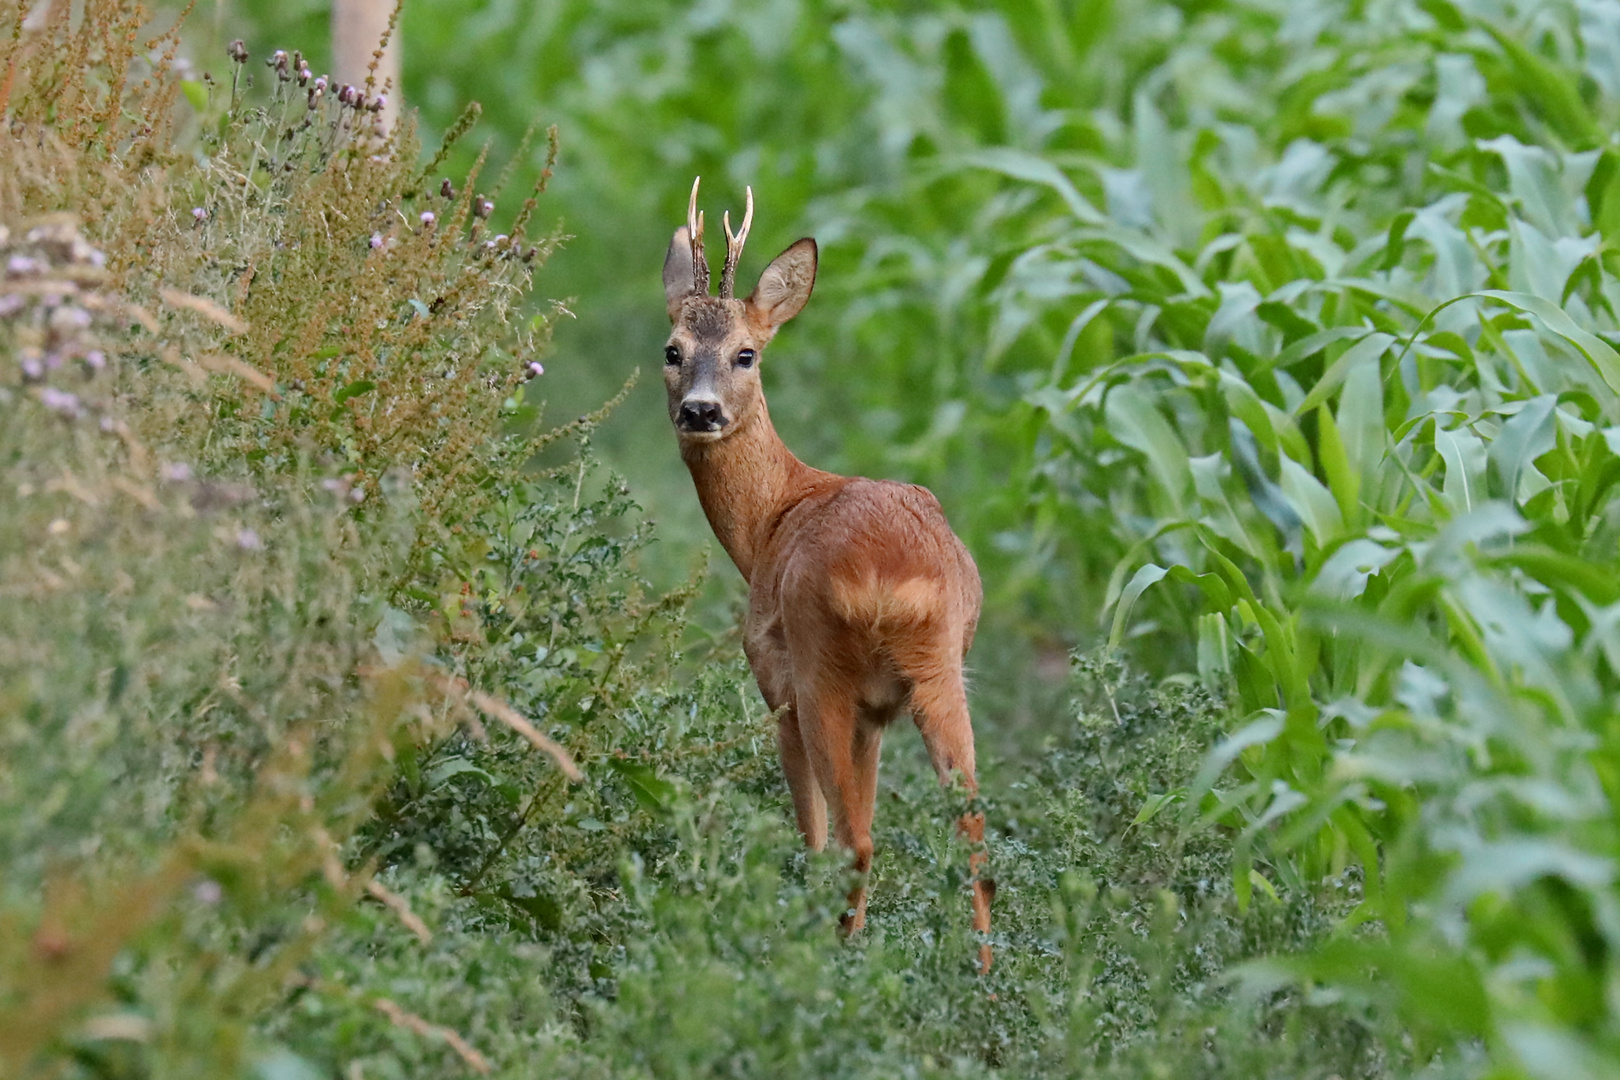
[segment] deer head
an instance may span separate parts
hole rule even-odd
[[[728,244],[718,298],[709,294],[709,271],[703,248],[703,214],[697,210],[698,179],[694,181],[689,202],[688,223],[675,231],[664,261],[663,278],[672,332],[665,349],[665,379],[670,417],[683,443],[716,441],[744,427],[763,405],[763,395],[758,366],[760,356],[780,326],[799,312],[811,295],[817,267],[817,246],[812,238],[799,239],[768,265],[753,292],[745,299],[734,298],[736,268],[752,221],[753,201],[750,187],[740,232],[732,234],[728,213],[722,218]]]

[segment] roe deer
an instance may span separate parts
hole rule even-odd
[[[724,217],[727,247],[718,297],[711,297],[695,180],[685,226],[676,230],[664,261],[663,278],[672,333],[664,350],[668,410],[703,509],[721,544],[750,586],[743,646],[763,697],[779,715],[779,748],[800,831],[811,849],[824,848],[830,807],[835,841],[853,852],[857,881],[842,921],[846,934],[864,926],[880,743],[885,726],[903,711],[911,713],[942,784],[959,770],[970,795],[977,792],[974,743],[964,686],[963,662],[978,620],[982,591],[975,563],[949,526],[935,496],[920,486],[832,474],[802,464],[779,439],[767,411],[758,366],[761,353],[781,326],[801,310],[810,297],[818,265],[815,240],[801,238],[770,263],[747,299],[734,298],[736,268],[753,217],[752,193],[738,234]],[[984,875],[983,816],[970,807],[957,826],[975,847],[971,860],[974,930],[987,934],[994,883]],[[990,945],[980,945],[980,971],[989,971]]]

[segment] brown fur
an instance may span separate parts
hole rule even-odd
[[[666,294],[679,363],[665,364],[670,414],[702,506],[720,542],[750,586],[743,645],[761,692],[772,710],[780,710],[779,748],[800,831],[813,850],[825,846],[830,810],[834,840],[852,852],[860,880],[850,895],[844,926],[850,933],[864,925],[879,752],[884,728],[902,711],[912,715],[942,784],[959,772],[970,793],[976,791],[974,744],[963,679],[963,662],[977,623],[982,597],[977,569],[930,491],[914,485],[837,475],[806,466],[786,448],[771,423],[755,363],[736,363],[744,348],[761,353],[780,326],[802,308],[814,286],[815,242],[801,239],[773,262],[747,301],[692,295],[691,240],[683,227],[672,240],[665,264]],[[987,934],[994,884],[986,876],[982,848],[970,855],[975,929]],[[718,405],[723,422],[717,431],[683,427],[682,409],[694,401]],[[983,816],[970,811],[957,824],[971,844],[983,843]],[[981,946],[981,971],[990,969],[990,947]]]

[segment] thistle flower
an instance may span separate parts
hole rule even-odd
[[[371,249],[375,250],[383,247],[385,242],[383,237],[379,232],[375,232],[370,236],[369,245]]]
[[[493,202],[480,198],[474,201],[474,214],[479,218],[486,219],[492,214],[495,207]]]
[[[436,221],[436,216],[434,212],[430,211],[423,211],[419,216],[420,223],[427,228],[431,228]]]
[[[526,375],[526,379],[532,379],[544,374],[544,366],[537,361],[531,361],[525,367]]]
[[[47,386],[40,390],[40,401],[47,408],[66,416],[75,418],[80,415],[82,408],[79,398],[75,394]]]
[[[243,39],[235,39],[228,45],[227,54],[235,64],[244,64],[248,60],[249,54]]]
[[[387,98],[385,94],[379,94],[369,105],[370,110],[375,113],[379,113],[387,107]]]
[[[201,224],[208,220],[209,214],[205,208],[201,207],[194,207],[192,211],[192,215],[196,224]]]

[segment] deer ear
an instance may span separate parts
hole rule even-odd
[[[816,276],[818,253],[816,242],[810,238],[803,238],[791,245],[765,269],[757,286],[746,302],[750,319],[760,331],[769,336],[801,310],[810,297]]]
[[[694,263],[689,233],[686,225],[676,229],[669,245],[663,267],[663,279],[668,314],[672,324],[676,321],[684,301],[695,293]]]

